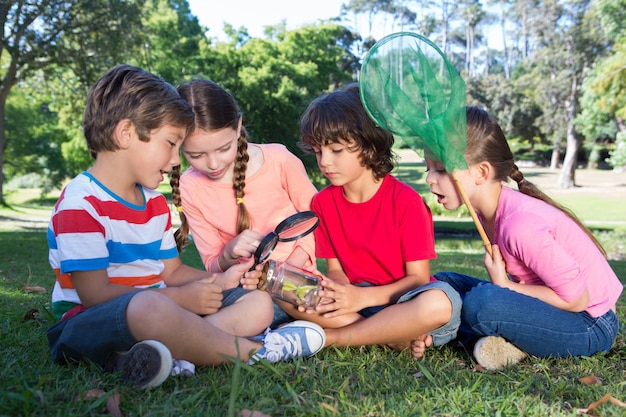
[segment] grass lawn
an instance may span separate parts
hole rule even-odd
[[[626,339],[624,335],[626,304],[622,296],[618,305],[622,330],[611,352],[592,357],[559,360],[531,358],[516,366],[497,372],[482,372],[476,368],[471,355],[454,345],[428,350],[425,360],[417,361],[387,348],[373,347],[324,350],[312,358],[271,365],[262,364],[252,367],[237,361],[218,368],[200,368],[192,378],[172,377],[156,389],[142,392],[89,364],[62,366],[51,361],[44,331],[53,322],[48,313],[54,276],[48,264],[44,225],[34,220],[49,213],[53,199],[40,204],[29,198],[14,198],[13,207],[0,209],[0,219],[14,219],[0,229],[0,293],[2,365],[0,379],[0,416],[75,416],[115,414],[115,407],[107,406],[117,398],[121,415],[128,416],[528,416],[576,416],[578,411],[607,395],[626,402]],[[468,238],[437,238],[438,259],[432,262],[432,271],[453,270],[486,278],[482,265],[481,241],[473,236]],[[471,232],[474,226],[461,214],[462,219],[437,217],[437,230],[457,230]],[[596,416],[625,416],[626,409],[608,402],[598,407]],[[416,166],[414,172],[399,172],[400,178],[421,188],[423,168]],[[184,262],[200,267],[200,260],[192,245],[181,255]],[[626,260],[613,260],[611,264],[624,283],[626,277]],[[598,204],[593,211],[600,220],[612,220],[612,215],[605,212],[606,204]],[[609,223],[601,227],[616,246],[624,242],[607,231],[618,227]],[[40,286],[48,290],[46,294],[24,292],[24,286]],[[105,394],[99,398],[85,398],[90,390],[100,390]],[[590,376],[596,378],[596,384],[585,384],[579,379]]]

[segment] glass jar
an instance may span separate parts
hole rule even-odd
[[[271,296],[290,303],[296,306],[303,306],[306,308],[313,308],[319,303],[320,299],[319,292],[321,288],[318,277],[314,276],[312,272],[299,268],[284,262],[280,262],[272,260],[268,260],[265,264],[259,281],[258,288],[268,292]]]

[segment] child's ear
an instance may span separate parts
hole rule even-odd
[[[477,185],[484,183],[491,179],[493,172],[493,168],[490,163],[486,162],[482,162],[474,165],[474,180]]]
[[[121,149],[125,149],[129,148],[133,137],[136,133],[134,124],[132,123],[130,119],[123,119],[116,124],[114,131],[114,138],[115,142],[119,147]]]

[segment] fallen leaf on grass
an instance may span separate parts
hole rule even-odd
[[[28,293],[45,293],[47,292],[46,288],[39,286],[26,286],[21,288],[22,291]]]
[[[35,320],[35,321],[39,320],[39,310],[36,308],[32,308],[27,311],[23,314],[22,319],[24,321],[28,321]]]
[[[338,412],[337,411],[337,409],[331,405],[325,402],[323,402],[319,404],[321,405],[321,406],[334,413]]]
[[[626,404],[607,394],[599,400],[590,404],[587,408],[583,409],[577,409],[577,415],[584,414],[597,415],[592,413],[597,407],[603,404],[608,401],[620,407],[626,407]]]
[[[487,369],[481,365],[477,364],[472,368],[473,372],[487,372]]]
[[[267,415],[259,411],[252,411],[245,409],[240,411],[240,416],[243,417],[272,417],[269,415]]]
[[[602,385],[602,381],[598,378],[594,376],[587,376],[579,378],[579,382],[585,385]]]
[[[119,393],[116,389],[113,393],[107,400],[106,406],[107,410],[112,416],[116,417],[120,417],[123,415],[122,414],[119,407],[120,403],[120,397]]]
[[[106,394],[107,393],[103,390],[99,389],[92,389],[78,395],[75,399],[75,401],[81,401],[87,399],[96,399]]]
[[[115,417],[121,417],[122,415],[119,407],[120,401],[120,397],[119,392],[116,390],[107,398],[106,405],[107,412],[111,415]],[[75,401],[80,401],[90,399],[97,399],[101,397],[107,393],[103,390],[99,389],[91,389],[79,395],[75,398]]]

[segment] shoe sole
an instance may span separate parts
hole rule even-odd
[[[489,336],[479,339],[474,348],[474,356],[478,364],[489,370],[498,370],[510,365],[517,364],[529,355],[501,337],[493,336]]]
[[[173,360],[170,352],[168,348],[160,342],[153,340],[145,340],[133,346],[124,356],[124,364],[122,368],[126,380],[134,382],[142,389],[154,388],[162,384],[169,377],[173,364]],[[148,355],[145,349],[147,348],[153,349],[153,354],[156,353],[160,359],[160,367],[157,374],[147,381],[139,381],[132,378],[131,373],[127,371],[135,364],[145,362]]]

